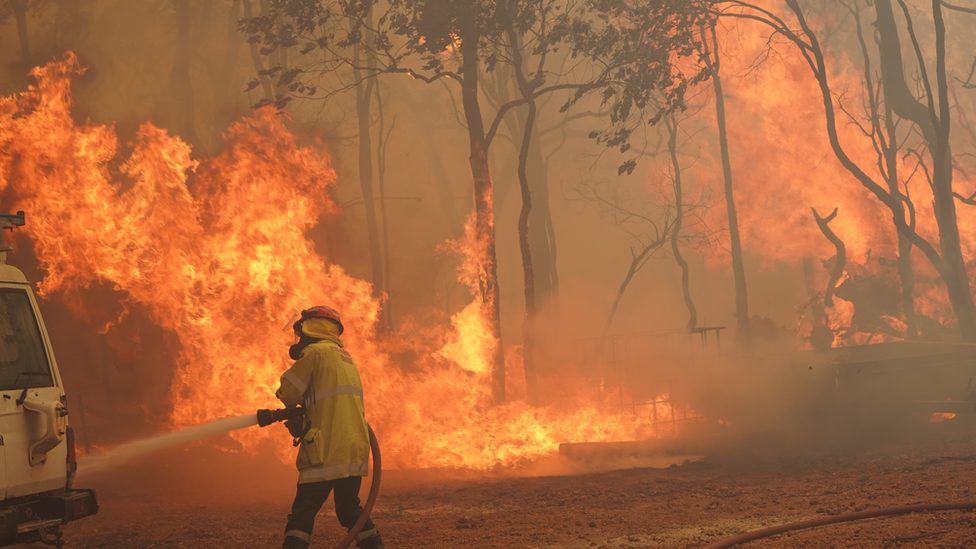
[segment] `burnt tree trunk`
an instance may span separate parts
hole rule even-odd
[[[538,324],[541,333],[543,329],[543,324],[547,318],[555,321],[558,315],[558,274],[556,268],[556,249],[555,236],[549,201],[549,187],[547,162],[542,152],[541,134],[533,127],[527,153],[526,170],[530,191],[533,197],[532,207],[529,216],[529,240],[533,253],[533,259],[536,301],[539,313]],[[503,122],[512,136],[525,134],[526,111],[518,110],[515,117],[504,117]],[[506,96],[504,86],[499,86],[494,100],[497,105],[508,102],[511,98]],[[505,195],[505,188],[496,182],[495,191],[496,202],[501,205]],[[513,69],[516,83],[520,77],[516,72],[521,69]],[[536,120],[540,119],[537,113]]]
[[[482,311],[489,328],[490,335],[496,342],[490,361],[493,399],[497,405],[505,402],[505,368],[500,325],[500,307],[492,197],[492,180],[489,166],[488,147],[483,120],[478,98],[479,54],[479,37],[473,21],[465,21],[461,29],[461,53],[463,72],[462,85],[462,104],[469,135],[470,155],[469,159],[474,189],[475,215],[475,236],[483,253],[479,273],[479,292],[482,304]]]
[[[673,179],[675,198],[675,219],[670,238],[673,256],[683,272],[681,277],[683,297],[690,316],[686,327],[690,331],[697,327],[697,311],[692,298],[690,290],[689,265],[680,253],[679,238],[683,220],[683,194],[681,174],[681,169],[677,154],[677,139],[678,129],[676,117],[672,115],[664,119],[669,133],[668,148],[673,171]]]
[[[898,230],[898,251],[897,266],[902,288],[902,302],[906,323],[906,339],[913,340],[918,339],[918,325],[914,302],[914,271],[911,261],[911,253],[914,247],[910,239]],[[888,145],[884,152],[887,168],[889,192],[894,196],[899,197],[903,196],[899,189],[898,174],[898,138],[890,106],[886,106],[886,113],[885,128],[888,135]],[[913,231],[916,225],[914,210],[909,206],[909,223]]]
[[[385,131],[383,99],[378,83],[374,88],[376,92],[376,102],[379,121],[378,128],[378,136],[376,149],[377,181],[379,194],[380,214],[382,229],[384,274],[384,287],[388,294],[388,298],[384,308],[386,324],[386,329],[394,331],[393,314],[390,295],[392,292],[390,251],[389,234],[389,227],[386,204],[385,181],[387,144],[395,122],[395,116],[389,130]]]
[[[228,13],[224,50],[221,56],[221,60],[214,83],[213,94],[213,102],[214,118],[210,140],[210,150],[215,150],[219,147],[223,131],[231,124],[235,109],[227,104],[238,54],[242,40],[241,34],[237,32],[237,22],[240,16],[241,8],[241,0],[233,0]]]
[[[33,61],[30,51],[28,30],[27,23],[27,11],[29,0],[11,0],[10,4],[16,23],[19,42],[23,63],[27,69],[33,68]]]
[[[911,252],[914,246],[907,237],[900,233],[898,234],[898,243],[899,249],[897,263],[902,289],[903,305],[903,310],[906,321],[906,339],[914,340],[919,338],[917,315],[915,311],[913,291],[914,293],[914,271],[911,262]]]
[[[892,214],[892,220],[900,232],[910,239],[914,245],[923,252],[946,283],[950,301],[959,323],[961,336],[964,341],[976,341],[976,318],[967,279],[961,278],[952,260],[945,260],[938,250],[905,222],[901,199],[891,195],[886,188],[881,187],[849,156],[839,140],[833,97],[828,80],[825,57],[817,37],[807,21],[798,0],[785,0],[788,7],[795,15],[804,35],[810,41],[805,44],[787,28],[778,27],[780,32],[801,44],[809,53],[807,59],[820,87],[829,141],[835,156],[848,171],[886,206]],[[941,19],[941,11],[937,1],[933,4],[936,15],[936,27],[937,55],[940,59],[940,94],[945,98],[944,79],[944,25]],[[942,105],[946,123],[940,126],[948,130],[948,104],[946,100]],[[944,159],[937,152],[935,165]],[[934,105],[930,104],[930,113],[934,118]],[[936,144],[948,144],[939,139]],[[943,166],[942,180],[944,184],[945,175]],[[882,38],[883,47],[888,47]],[[876,5],[886,1],[879,0]]]
[[[843,241],[830,229],[829,224],[838,214],[838,210],[836,207],[832,213],[825,218],[821,217],[815,209],[811,208],[818,226],[824,235],[835,247],[836,253],[835,260],[825,292],[823,300],[825,307],[833,307],[833,297],[837,283],[843,274],[846,264],[846,247]]]
[[[264,95],[263,99],[268,102],[274,100],[274,88],[262,61],[258,44],[256,37],[251,37],[248,39],[250,56],[256,73],[256,77],[260,83]],[[243,0],[243,5],[244,17],[249,20],[253,14],[252,9],[251,0]]]
[[[976,310],[974,306],[961,245],[952,186],[952,158],[949,140],[951,118],[945,62],[945,29],[941,5],[938,0],[933,0],[932,5],[936,34],[936,90],[932,89],[923,60],[919,54],[920,71],[927,94],[927,106],[918,101],[909,89],[905,76],[899,36],[890,0],[876,0],[875,5],[877,16],[876,25],[881,42],[882,58],[882,80],[886,100],[896,114],[917,124],[928,144],[932,159],[932,187],[934,198],[934,209],[939,232],[941,259],[943,266],[939,271],[946,285],[947,291],[963,340],[976,342]],[[905,11],[913,46],[917,46],[910,15]],[[934,94],[938,93],[938,113]]]
[[[911,229],[915,230],[915,221],[914,208],[908,196],[901,192],[899,185],[899,143],[893,109],[890,101],[885,100],[883,117],[874,84],[875,75],[871,67],[871,59],[866,40],[863,32],[859,5],[854,4],[848,8],[855,17],[857,36],[861,48],[864,65],[864,83],[868,100],[872,125],[875,131],[873,138],[879,153],[879,169],[886,180],[889,194],[899,201],[894,211],[894,215],[904,218],[906,207],[910,215],[909,225]],[[917,339],[918,333],[913,294],[914,290],[914,273],[911,261],[911,253],[914,247],[907,235],[896,229],[898,240],[897,263],[902,293],[902,306],[906,324],[906,339]],[[883,46],[880,51],[883,60],[886,56]]]
[[[716,114],[723,172],[725,198],[729,228],[731,258],[735,289],[736,339],[746,343],[750,340],[747,286],[738,221],[733,189],[733,182],[726,125],[726,115],[723,90],[720,75],[720,61],[715,27],[714,22],[710,27],[712,51],[706,53],[715,95]],[[707,43],[703,28],[702,35],[703,43]]]
[[[505,207],[509,191],[518,190],[516,184],[518,179],[517,172],[518,155],[506,155],[496,155],[491,159],[493,178],[493,201],[495,205],[496,212],[502,212]],[[490,80],[487,76],[479,81],[480,90],[495,109],[504,104],[514,99],[506,77],[510,76],[513,80],[517,80],[514,68],[511,75],[498,68],[492,71],[495,80]],[[518,138],[523,134],[525,113],[523,110],[515,109],[514,116],[504,116],[501,121],[510,137],[512,146],[518,151]],[[509,177],[513,172],[516,177]]]
[[[523,62],[519,41],[513,28],[509,28],[508,33],[513,53],[514,70],[521,95],[526,100],[527,111],[523,124],[523,133],[519,151],[517,170],[522,204],[518,220],[518,235],[523,271],[525,314],[523,328],[523,363],[526,385],[527,399],[530,405],[537,406],[539,402],[537,373],[536,368],[536,331],[537,327],[536,284],[530,240],[530,214],[532,210],[532,197],[527,172],[530,150],[537,112],[537,105],[532,95],[532,91],[524,73]]]
[[[556,271],[556,254],[554,228],[549,202],[549,191],[547,162],[543,154],[540,133],[533,127],[529,144],[526,168],[529,189],[534,199],[529,216],[529,242],[532,250],[536,301],[538,313],[537,324],[539,334],[546,332],[549,319],[555,324],[558,316],[558,275]],[[496,76],[495,86],[488,86],[482,80],[482,89],[496,107],[512,100],[504,72],[497,68],[494,72]],[[515,116],[506,116],[501,120],[515,143],[516,136],[525,134],[526,110],[516,110]],[[506,177],[495,181],[494,196],[496,205],[501,208],[511,187]],[[519,75],[515,73],[520,69],[512,67],[512,75],[518,89]],[[496,175],[508,173],[507,165],[493,171]],[[499,167],[496,158],[494,166]],[[516,181],[518,168],[516,164]]]
[[[174,0],[176,26],[177,30],[174,63],[171,77],[176,107],[177,125],[181,136],[188,144],[195,145],[199,142],[197,137],[195,125],[195,105],[190,70],[191,66],[190,51],[190,36],[191,16],[189,0]]]
[[[529,239],[533,252],[533,263],[535,267],[535,284],[537,303],[540,313],[546,317],[550,323],[558,323],[559,311],[559,283],[557,261],[557,252],[555,232],[550,207],[548,166],[542,152],[541,139],[537,131],[533,131],[528,151],[527,170],[530,189],[533,195],[533,207],[529,217]]]
[[[374,77],[363,77],[362,71],[357,68],[354,71],[354,78],[358,83],[355,90],[359,135],[359,180],[364,202],[368,245],[371,263],[372,285],[373,297],[382,297],[384,293],[384,285],[383,266],[375,200],[373,190],[373,180],[372,145],[370,131],[371,104],[375,82]],[[354,51],[354,65],[358,68],[361,60],[360,48],[356,47]],[[381,324],[386,325],[385,307]],[[371,57],[367,62],[369,67],[374,65]],[[367,21],[371,18],[367,14]]]
[[[947,282],[947,286],[963,339],[969,341],[976,341],[976,310],[974,306],[965,259],[962,254],[960,237],[955,206],[955,200],[952,188],[952,158],[949,140],[951,124],[951,112],[949,102],[946,64],[945,29],[941,5],[938,0],[933,0],[933,11],[936,33],[936,51],[939,115],[933,118],[938,121],[938,135],[933,154],[933,186],[936,214],[939,228],[941,253],[953,280],[951,285]]]

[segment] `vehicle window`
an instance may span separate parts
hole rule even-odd
[[[26,291],[10,289],[0,289],[0,391],[18,389],[28,387],[48,387],[54,384],[38,325]]]

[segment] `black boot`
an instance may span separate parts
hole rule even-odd
[[[308,549],[309,545],[310,545],[309,541],[304,540],[293,536],[286,536],[283,543],[282,548],[285,549]]]
[[[357,536],[356,546],[360,549],[386,549],[380,534],[375,528],[372,531],[362,532]]]

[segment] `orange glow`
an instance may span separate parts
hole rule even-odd
[[[820,263],[835,256],[835,249],[819,230],[810,211],[813,207],[824,217],[838,207],[838,215],[829,225],[846,246],[847,266],[841,281],[853,274],[885,280],[896,295],[901,295],[897,269],[897,235],[889,210],[851,175],[834,156],[828,141],[821,93],[809,66],[794,46],[776,38],[773,55],[763,56],[770,39],[768,28],[757,23],[725,21],[718,29],[735,195],[744,249],[769,266],[780,263],[798,267],[805,257],[813,266],[815,291],[825,291],[829,271]],[[848,53],[841,48],[826,46],[828,77],[834,96],[835,107],[841,104],[864,125],[863,62],[857,48]],[[929,262],[917,248],[911,255],[915,276],[915,310],[951,330],[956,325],[944,286]],[[916,159],[904,149],[899,154],[899,180],[904,191],[906,184],[918,214],[918,232],[938,248],[938,231],[932,210],[933,195]],[[834,332],[833,347],[875,343],[899,338],[851,324],[855,309],[850,301],[834,298],[834,306],[825,310],[828,325]],[[887,187],[879,172],[877,154],[869,137],[838,107],[837,120],[839,139],[850,156],[882,186]],[[976,256],[976,208],[956,203],[964,257]],[[722,170],[717,146],[706,146],[701,170],[713,181],[712,188],[721,189]],[[727,232],[722,232],[712,251],[714,266],[729,265]],[[724,206],[709,209],[708,227],[728,228]],[[972,175],[956,169],[954,183],[967,196],[975,186]],[[790,22],[795,19],[781,3],[761,1],[760,5]],[[904,316],[889,314],[881,321],[904,333]],[[714,109],[711,105],[703,111],[703,122],[715,129]],[[798,336],[810,337],[810,318],[803,316]],[[862,13],[864,30],[870,37],[872,18]],[[814,29],[829,27],[829,22],[817,19],[810,21]],[[922,153],[927,164],[932,165],[928,153]],[[971,276],[976,276],[976,264],[971,265]],[[822,301],[805,307],[823,307]],[[875,56],[877,47],[868,39]]]
[[[957,415],[954,413],[933,413],[928,421],[931,423],[938,423],[942,422],[946,420],[954,419]]]
[[[71,120],[70,78],[84,71],[70,53],[62,60],[33,70],[37,85],[21,95],[0,98],[0,192],[10,193],[31,216],[26,229],[45,275],[39,286],[42,296],[67,300],[93,285],[106,284],[121,294],[125,311],[136,307],[180,341],[167,427],[178,428],[278,405],[273,396],[281,372],[290,365],[284,353],[292,337],[279,329],[292,313],[311,304],[327,303],[342,311],[348,348],[356,359],[366,388],[367,417],[383,441],[385,462],[394,467],[456,467],[487,470],[557,453],[558,443],[635,439],[641,426],[630,417],[613,413],[602,390],[581,391],[568,406],[533,408],[519,401],[493,407],[490,392],[490,355],[499,343],[489,335],[478,297],[450,320],[450,328],[406,323],[398,337],[378,339],[375,332],[380,303],[371,297],[371,287],[318,255],[304,232],[322,216],[340,214],[329,193],[337,178],[322,144],[300,145],[286,126],[288,119],[267,108],[237,122],[225,133],[226,151],[212,158],[193,155],[190,146],[149,122],[142,124],[121,167],[111,167],[120,147],[113,127],[89,123],[77,125]],[[465,255],[459,277],[477,297],[477,269],[485,249],[469,221],[465,238],[449,246]],[[236,431],[233,436],[248,447],[273,434],[271,429]],[[511,378],[522,368],[517,347],[505,349]],[[418,357],[413,364],[395,364],[389,356],[409,350]],[[659,412],[674,415],[669,401]]]
[[[643,432],[648,434],[650,438],[676,437],[688,423],[700,419],[696,412],[687,406],[676,405],[672,402],[670,393],[664,393],[655,397],[651,404],[638,407],[637,414],[638,428]]]

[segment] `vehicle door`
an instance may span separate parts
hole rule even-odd
[[[47,414],[29,409],[34,403],[61,403],[62,391],[48,340],[32,292],[27,284],[0,284],[0,432],[3,454],[6,498],[18,497],[61,488],[66,485],[66,445],[62,442],[31,464],[30,447],[51,431],[51,419]],[[66,426],[65,417],[57,418],[62,426]]]

